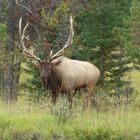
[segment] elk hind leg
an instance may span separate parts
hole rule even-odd
[[[92,107],[92,104],[94,104],[94,98],[92,94],[93,87],[87,87],[87,91],[86,100],[86,106],[88,107]]]

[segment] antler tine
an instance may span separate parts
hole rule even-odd
[[[38,57],[35,55],[34,54],[33,49],[31,48],[26,48],[25,44],[24,43],[24,39],[25,39],[29,40],[29,36],[25,36],[25,34],[26,30],[29,25],[29,22],[26,24],[22,32],[21,26],[22,22],[22,18],[20,18],[19,25],[19,48],[23,51],[24,55],[25,55],[30,58],[33,58],[40,62],[42,62],[42,60]]]
[[[72,45],[74,33],[73,24],[73,19],[71,15],[70,16],[69,20],[70,24],[70,33],[67,41],[63,48],[60,50],[55,54],[51,57],[51,61],[52,60],[57,57],[61,56],[63,52],[66,48],[70,47],[71,43]]]
[[[29,22],[26,24],[23,30],[23,33],[21,27],[22,22],[22,18],[20,18],[19,25],[19,38],[20,44],[20,48],[25,51],[26,50],[27,52],[27,49],[24,44],[23,40],[28,38],[29,37],[25,37],[25,32],[29,24]]]
[[[26,9],[26,10],[32,14],[34,13],[28,8],[24,5],[18,2],[18,0],[15,0],[15,2],[18,6],[22,6],[21,7]]]
[[[29,22],[28,21],[23,30],[22,40],[23,39],[25,38],[29,40],[29,36],[26,37],[25,34],[25,32],[28,26],[29,26]]]
[[[71,45],[73,41],[74,32],[73,27],[73,19],[71,15],[69,20],[70,22],[70,34],[68,40],[65,45],[64,44],[63,50]]]
[[[50,62],[53,54],[53,50],[51,50],[50,53],[49,58],[49,60]]]

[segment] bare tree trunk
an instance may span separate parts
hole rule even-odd
[[[17,99],[17,95],[14,89],[14,55],[15,39],[15,23],[14,19],[15,11],[15,0],[8,0],[8,13],[7,26],[8,42],[6,47],[5,50],[6,51],[4,63],[4,92],[3,96],[5,101],[8,102],[15,101]]]
[[[17,94],[18,90],[19,78],[20,74],[21,62],[20,61],[16,61],[14,65],[14,74],[13,87],[13,91],[15,98],[16,101],[17,99]]]
[[[54,6],[54,0],[51,0],[50,3],[50,12],[51,12]]]

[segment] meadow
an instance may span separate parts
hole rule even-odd
[[[133,85],[137,91],[137,94],[134,102],[125,109],[123,107],[115,108],[105,104],[103,105],[109,109],[105,110],[96,111],[95,109],[83,111],[80,103],[72,109],[70,110],[67,103],[65,99],[61,99],[55,106],[51,105],[50,99],[45,100],[41,102],[36,103],[28,101],[25,97],[19,97],[18,102],[14,104],[10,105],[6,105],[1,102],[0,105],[0,140],[140,140],[140,110],[138,109],[140,104],[139,102],[140,98],[139,91],[140,91],[139,82],[140,76],[140,72],[136,71],[132,73],[132,77]]]

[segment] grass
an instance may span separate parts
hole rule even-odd
[[[56,118],[55,114],[51,113],[51,109],[49,108],[48,104],[33,104],[35,103],[30,104],[25,101],[23,103],[19,102],[9,107],[1,103],[0,108],[0,140],[32,140],[34,136],[39,138],[42,140],[46,140],[57,139],[64,140],[62,139],[73,140],[99,140],[110,139],[114,140],[121,139],[131,140],[136,139],[140,139],[140,112],[122,111],[117,111],[113,113],[111,112],[102,113],[102,112],[98,113],[94,111],[90,111],[88,110],[83,113],[80,111],[74,111],[72,116],[64,123],[63,122],[58,124]],[[57,110],[61,109],[58,106]]]
[[[100,111],[99,113],[94,110],[87,110],[83,113],[82,110],[79,106],[71,110],[67,109],[67,105],[60,101],[56,106],[52,106],[49,101],[38,103],[28,102],[25,98],[20,98],[16,104],[10,105],[6,105],[0,102],[0,140],[140,140],[140,110],[135,110],[130,108],[126,110],[112,110],[104,112]],[[140,99],[140,85],[139,87],[140,72],[134,71],[132,74],[133,87],[134,86],[138,92],[136,100],[136,107],[139,103]]]
[[[140,71],[138,71],[134,70],[131,74],[132,79],[132,83],[136,90],[140,93]]]
[[[138,110],[140,107],[140,71],[138,71],[134,70],[131,74],[132,80],[132,84],[136,91],[136,95],[134,105],[133,109],[134,108],[135,109],[137,105]]]

